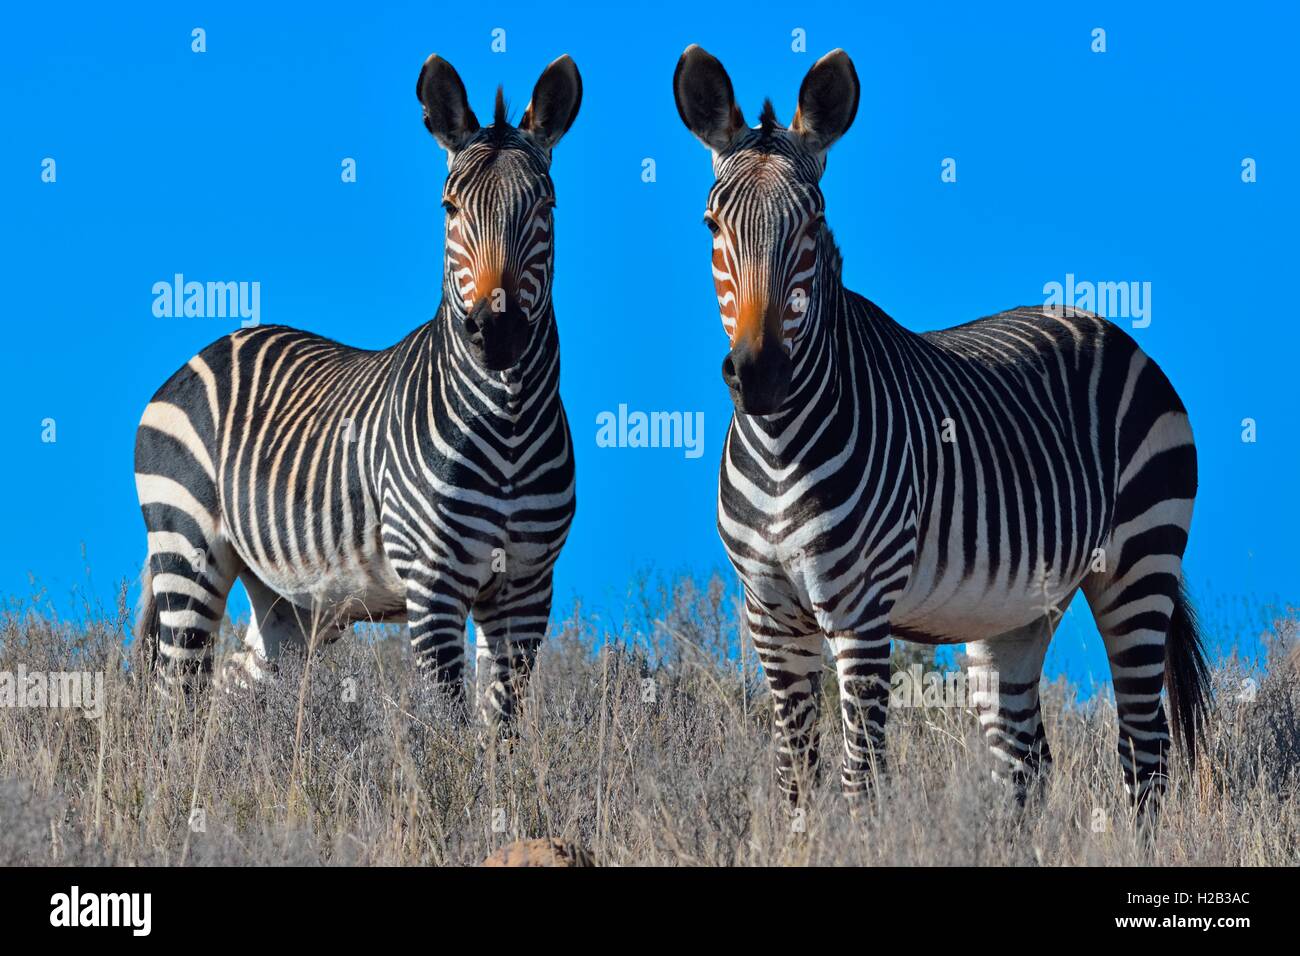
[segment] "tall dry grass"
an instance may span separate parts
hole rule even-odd
[[[1114,708],[1103,696],[1080,704],[1073,689],[1059,682],[1044,688],[1046,721],[1056,763],[1041,798],[1018,814],[990,778],[991,764],[970,713],[958,708],[894,708],[889,731],[891,769],[870,812],[853,820],[837,790],[839,733],[831,679],[823,712],[824,773],[798,826],[774,787],[769,702],[752,653],[742,648],[722,586],[682,583],[642,586],[644,599],[617,631],[578,610],[545,644],[515,742],[492,744],[476,726],[452,722],[440,697],[414,671],[400,635],[359,637],[282,662],[279,677],[248,698],[209,694],[198,709],[164,704],[121,644],[128,618],[124,606],[75,627],[13,607],[0,623],[0,671],[104,671],[107,704],[102,719],[42,708],[0,708],[0,864],[476,864],[494,849],[519,837],[553,835],[590,847],[602,864],[733,865],[873,864],[976,865],[1293,865],[1300,856],[1300,673],[1285,658],[1295,634],[1281,635],[1268,673],[1252,673],[1231,659],[1215,665],[1217,703],[1198,774],[1176,773],[1154,845],[1134,837],[1119,784]],[[223,654],[235,647],[236,629],[226,624]]]

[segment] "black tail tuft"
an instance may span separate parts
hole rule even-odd
[[[141,576],[141,594],[138,606],[134,631],[134,638],[139,649],[140,659],[144,661],[150,671],[155,670],[157,663],[160,624],[158,609],[152,586],[152,572],[147,558]]]
[[[1211,700],[1211,687],[1199,623],[1184,582],[1180,581],[1166,642],[1165,684],[1168,695],[1172,736],[1179,741],[1189,768],[1194,771],[1198,746],[1201,742]]]

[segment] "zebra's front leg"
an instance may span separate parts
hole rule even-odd
[[[436,571],[412,568],[404,577],[410,638],[418,666],[432,676],[438,687],[445,691],[460,716],[467,716],[464,710],[465,698],[464,675],[466,638],[465,631],[471,598],[460,589],[464,584]]]
[[[520,701],[526,690],[547,625],[551,601],[551,585],[547,582],[516,582],[488,600],[476,603],[473,610],[476,632],[476,702],[480,717],[489,728],[505,735],[512,735]]]
[[[844,742],[841,776],[843,791],[852,806],[857,807],[870,792],[875,779],[885,772],[885,736],[890,690],[890,635],[887,615],[881,615],[878,625],[847,632],[834,632],[829,637],[839,683]]]
[[[778,786],[792,806],[799,803],[803,794],[815,783],[819,755],[818,722],[823,664],[823,639],[821,633],[798,634],[772,620],[747,602],[747,614],[749,630],[773,699],[774,711],[773,739],[776,752]]]

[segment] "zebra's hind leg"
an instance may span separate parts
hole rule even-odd
[[[1038,620],[993,638],[968,643],[966,647],[968,702],[975,712],[994,762],[993,778],[1008,786],[1017,804],[1023,806],[1031,792],[1043,782],[1051,766],[1052,759],[1042,720],[1039,690],[1043,661],[1058,617]],[[1062,613],[1068,599],[1059,606]]]
[[[1090,575],[1083,587],[1104,642],[1111,667],[1119,729],[1118,748],[1124,784],[1139,822],[1145,824],[1156,809],[1167,785],[1170,733],[1161,693],[1166,677],[1166,639],[1180,601],[1181,556],[1186,540],[1186,525],[1190,520],[1190,501],[1168,501],[1131,523],[1119,527],[1107,554],[1113,563],[1111,570]]]
[[[247,689],[275,674],[277,660],[284,651],[291,648],[305,654],[313,634],[318,642],[335,640],[339,634],[338,627],[313,626],[313,613],[292,603],[271,588],[249,570],[239,575],[249,596],[251,614],[242,649],[231,655],[222,670],[221,681],[226,688]]]
[[[166,697],[176,697],[178,691],[188,698],[205,685],[211,677],[213,644],[240,561],[230,544],[218,536],[205,538],[194,522],[166,522],[159,519],[149,530],[148,583],[156,615],[156,633],[141,636],[155,648],[152,657],[158,687]],[[145,506],[146,520],[166,517],[159,510]]]

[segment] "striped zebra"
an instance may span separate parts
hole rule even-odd
[[[218,340],[193,357],[158,390],[144,412],[136,438],[135,479],[149,538],[138,632],[168,687],[192,688],[212,673],[212,642],[235,579],[243,580],[253,612],[244,646],[218,678],[244,683],[262,678],[286,644],[335,639],[355,621],[407,621],[417,660],[456,701],[464,701],[465,626],[471,612],[475,623],[479,710],[492,723],[508,724],[546,628],[552,597],[552,571],[576,509],[571,436],[559,394],[559,342],[552,300],[554,187],[549,174],[551,151],[576,118],[582,95],[581,75],[568,55],[548,65],[517,128],[508,122],[500,89],[491,126],[480,127],[455,68],[435,54],[424,63],[417,86],[426,126],[448,155],[443,296],[437,316],[391,348],[369,352],[279,325],[244,329]]]
[[[747,621],[774,699],[778,781],[792,801],[815,767],[823,642],[829,643],[839,684],[844,741],[841,781],[849,797],[865,795],[883,758],[892,637],[931,644],[967,643],[971,699],[1000,777],[1020,799],[1050,761],[1037,692],[1044,655],[1062,610],[1082,588],[1104,640],[1113,674],[1124,784],[1138,812],[1166,786],[1169,733],[1160,691],[1167,686],[1174,729],[1192,762],[1209,692],[1196,622],[1181,582],[1181,566],[1197,485],[1196,456],[1186,411],[1164,374],[1119,327],[1082,310],[1024,307],[934,333],[914,334],[842,283],[840,255],[826,223],[820,183],[829,147],[848,129],[858,109],[859,83],[849,56],[837,49],[815,63],[802,81],[794,120],[783,128],[766,101],[758,127],[747,128],[723,65],[698,46],[690,46],[675,68],[674,91],[682,121],[712,152],[715,178],[706,209],[719,311],[731,345],[721,369],[735,406],[720,469],[718,528],[743,585]]]

